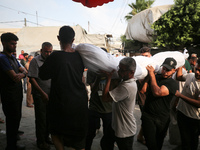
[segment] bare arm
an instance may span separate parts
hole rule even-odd
[[[182,99],[186,102],[198,108],[200,108],[200,98],[198,97],[197,99],[193,99],[186,96],[182,94],[177,90],[175,94],[176,97],[177,95],[177,97]]]
[[[169,91],[167,87],[163,85],[160,87],[157,85],[156,76],[155,78],[154,69],[152,66],[148,66],[146,67],[149,73],[149,75],[151,82],[151,86],[150,84],[152,92],[155,97],[160,97],[169,95]]]
[[[106,102],[110,102],[113,101],[109,93],[109,92],[111,81],[112,74],[114,73],[114,69],[112,72],[108,73],[109,72],[104,72],[107,76],[107,81],[105,87],[103,91],[102,100]]]
[[[22,81],[20,80],[26,76],[24,73],[20,73],[16,74],[14,70],[8,70],[10,71],[6,71],[6,74],[15,82],[17,82],[15,83]]]
[[[30,76],[30,81],[33,87],[39,92],[41,96],[45,103],[46,102],[49,100],[49,99],[48,95],[43,91],[36,81],[35,78],[31,78]]]
[[[176,78],[178,81],[185,81],[185,79],[183,77],[182,71],[182,67],[180,67],[177,69]]]
[[[138,91],[143,94],[147,92],[147,89],[149,80],[149,76],[148,74],[142,82],[141,80],[141,86],[139,86]],[[140,82],[140,81],[139,80],[139,82]]]

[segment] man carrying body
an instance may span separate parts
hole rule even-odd
[[[36,132],[37,143],[37,147],[41,149],[48,149],[50,148],[48,144],[49,140],[49,136],[47,119],[46,115],[47,115],[46,109],[49,96],[50,92],[51,80],[41,80],[39,77],[39,66],[40,68],[43,64],[46,58],[51,54],[52,50],[52,44],[48,42],[45,42],[42,44],[41,55],[36,56],[30,63],[28,74],[32,87],[32,92],[34,103],[35,114]]]
[[[113,101],[112,110],[112,127],[110,124],[106,130],[101,142],[101,146],[102,150],[112,150],[114,142],[116,142],[118,146],[119,150],[132,150],[133,140],[134,136],[136,133],[136,120],[133,113],[135,105],[136,94],[137,92],[137,87],[136,82],[134,78],[134,75],[136,67],[136,63],[134,59],[129,57],[122,59],[119,64],[119,68],[118,73],[119,77],[123,80],[118,86],[111,91],[109,91],[113,71],[110,73],[105,72],[107,75],[107,82],[105,88],[103,92],[103,101]]]
[[[142,115],[142,126],[146,143],[147,146],[149,150],[161,150],[163,143],[164,138],[166,134],[170,120],[169,109],[170,111],[170,103],[173,97],[178,89],[178,82],[177,82],[171,78],[176,69],[175,68],[177,64],[176,60],[172,58],[166,58],[163,64],[161,65],[163,66],[162,70],[161,75],[155,75],[154,72],[154,68],[151,66],[147,66],[147,69],[149,73],[150,82],[149,86],[150,90],[146,99]]]
[[[48,105],[48,115],[49,127],[53,142],[57,150],[64,150],[64,145],[71,147],[77,150],[83,150],[85,147],[85,138],[87,133],[88,117],[88,99],[87,95],[86,88],[82,80],[84,69],[84,65],[81,57],[79,53],[72,48],[72,44],[74,40],[75,34],[74,30],[68,26],[64,26],[60,28],[59,33],[58,39],[60,43],[61,51],[57,51],[52,53],[45,61],[43,65],[39,68],[39,74],[40,78],[46,80],[51,78],[51,87]]]
[[[182,93],[176,92],[176,96],[179,97],[179,101],[177,107],[178,112],[177,115],[177,119],[180,133],[181,137],[182,146],[182,150],[197,150],[200,130],[200,80],[200,60],[198,59],[197,63],[194,69],[194,73],[184,74],[183,76],[182,71],[182,67],[178,68],[177,75],[177,80],[184,81],[185,81],[185,84],[183,88]]]
[[[148,57],[152,57],[151,52],[151,48],[147,47],[143,47],[138,51],[140,52],[142,56]]]
[[[21,116],[21,111],[23,96],[22,84],[21,79],[25,77],[27,72],[21,67],[17,60],[11,53],[16,51],[16,47],[18,39],[19,38],[15,35],[11,33],[5,33],[1,35],[1,40],[3,47],[3,53],[0,54],[0,81],[1,97],[3,109],[3,111],[6,117],[6,127],[7,145],[6,150],[10,150],[25,149],[25,147],[23,146],[17,145],[17,137],[18,129],[20,124]]]

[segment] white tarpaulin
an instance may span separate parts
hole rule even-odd
[[[152,41],[153,30],[151,27],[152,24],[157,20],[173,6],[174,5],[162,5],[164,6],[159,6],[147,9],[135,15],[130,19],[129,18],[127,28],[125,34],[127,39],[131,39],[146,43],[148,43]]]
[[[40,50],[43,42],[48,42],[52,43],[53,47],[53,50],[60,50],[60,47],[59,42],[57,38],[58,33],[61,26],[46,26],[44,27],[25,27],[21,29],[18,29],[17,31],[9,29],[0,29],[0,33],[10,32],[14,33],[18,36],[19,40],[17,46],[17,57],[21,52],[21,50],[23,50],[27,53],[35,52]],[[87,34],[85,30],[79,25],[75,25],[77,26],[72,26],[75,32],[75,39],[74,44],[76,45],[82,43],[87,43],[95,45],[101,47],[106,47],[106,34]],[[0,51],[2,51],[3,50],[2,45],[0,42]]]

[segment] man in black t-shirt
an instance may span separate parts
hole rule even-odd
[[[176,60],[173,58],[166,58],[163,64],[161,65],[163,66],[161,75],[155,75],[154,72],[154,68],[151,66],[147,66],[148,74],[149,72],[150,84],[149,94],[145,102],[145,103],[142,115],[142,127],[144,132],[144,136],[146,141],[146,144],[149,150],[161,150],[166,133],[168,128],[169,122],[169,115],[170,103],[173,97],[178,89],[178,82],[174,80],[171,78],[176,69],[175,69],[177,64]]]

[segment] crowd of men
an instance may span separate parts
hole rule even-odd
[[[3,47],[3,51],[0,55],[0,91],[3,111],[6,118],[6,135],[7,143],[6,150],[24,150],[26,146],[17,144],[17,137],[19,133],[23,95],[22,80],[28,76],[27,87],[23,89],[27,94],[27,106],[32,108],[34,102],[37,145],[38,149],[50,150],[49,144],[53,144],[57,150],[64,150],[64,146],[71,147],[76,150],[90,150],[94,138],[96,134],[96,129],[100,129],[100,119],[102,119],[103,125],[103,136],[100,143],[102,150],[113,150],[115,141],[120,150],[133,150],[133,144],[137,129],[134,111],[136,101],[140,103],[142,125],[137,140],[146,145],[149,150],[161,150],[170,122],[170,104],[173,97],[178,97],[177,108],[177,119],[182,143],[181,146],[183,150],[196,150],[198,146],[199,127],[200,113],[199,109],[200,105],[200,60],[196,58],[191,57],[193,67],[188,73],[183,74],[184,66],[177,69],[177,61],[170,56],[163,61],[161,74],[155,74],[153,66],[146,66],[148,73],[145,79],[136,82],[134,75],[137,65],[134,59],[130,57],[126,57],[120,60],[117,72],[118,72],[119,79],[112,79],[112,75],[116,70],[109,72],[102,70],[97,74],[88,70],[87,84],[91,85],[91,93],[88,106],[88,95],[85,84],[82,79],[85,66],[80,55],[72,46],[74,40],[75,34],[74,30],[68,26],[64,26],[60,28],[57,39],[60,43],[61,50],[52,52],[53,48],[52,43],[46,42],[42,43],[40,54],[35,57],[26,55],[23,50],[19,57],[21,64],[13,54],[16,52],[18,37],[11,33],[4,33],[0,36]],[[145,47],[140,50],[142,56],[151,57],[150,48]],[[186,82],[181,93],[179,89],[179,83],[177,80]],[[171,77],[176,71],[176,80]]]

